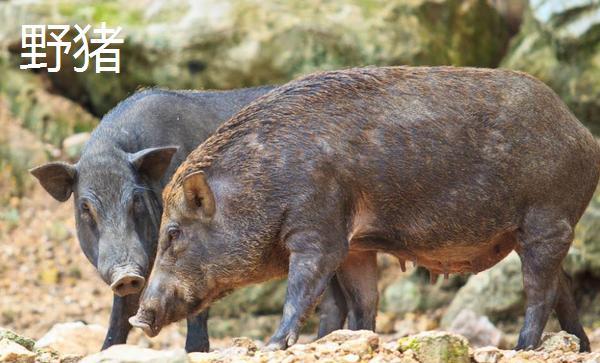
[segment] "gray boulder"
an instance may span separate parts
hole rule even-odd
[[[502,62],[503,67],[525,71],[539,78],[553,88],[570,107],[581,121],[585,122],[596,132],[600,131],[600,49],[600,2],[593,0],[531,0],[519,33],[512,41],[508,54]]]

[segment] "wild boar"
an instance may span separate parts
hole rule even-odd
[[[302,325],[334,274],[345,294],[351,329],[374,329],[377,302],[375,253],[384,252],[426,267],[433,275],[482,271],[492,266],[514,249],[520,255],[527,303],[524,323],[516,349],[535,348],[550,314],[554,309],[563,329],[581,338],[581,350],[589,350],[589,342],[579,322],[569,281],[561,266],[573,238],[573,230],[593,194],[599,179],[600,151],[595,139],[551,89],[527,74],[505,70],[441,67],[370,67],[314,74],[288,83],[242,109],[184,160],[163,192],[164,204],[157,257],[137,314],[129,321],[153,337],[164,325],[203,310],[226,293],[242,286],[288,275],[288,286],[281,324],[270,341],[270,348],[284,348],[296,342]]]
[[[115,344],[125,343],[131,327],[127,319],[137,311],[140,292],[144,287],[155,256],[162,205],[161,192],[175,170],[188,154],[211,134],[223,122],[251,101],[275,88],[269,86],[229,91],[172,91],[157,89],[143,90],[126,99],[104,116],[100,124],[93,132],[82,153],[80,160],[74,165],[62,162],[53,162],[34,168],[31,172],[50,195],[64,203],[73,193],[78,237],[83,252],[115,294],[109,326],[103,349]],[[188,319],[188,335],[186,345],[187,351],[208,351],[209,345],[206,324],[207,314]]]

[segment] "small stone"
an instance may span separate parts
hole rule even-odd
[[[220,360],[220,354],[217,352],[196,352],[188,354],[188,358],[190,363],[206,363],[219,362]]]
[[[333,354],[340,349],[339,345],[337,343],[331,342],[325,342],[317,343],[318,341],[317,342],[310,344],[315,346],[315,350],[318,356],[324,355]]]
[[[404,351],[401,359],[401,363],[420,363],[418,359],[417,360],[417,355],[413,350]]]
[[[503,355],[499,349],[495,347],[485,347],[479,348],[474,350],[473,357],[474,361],[478,363],[498,363]]]
[[[14,332],[8,329],[2,328],[0,328],[0,339],[6,339],[14,342],[22,346],[28,350],[30,350],[30,351],[34,349],[35,342],[33,339],[27,338],[17,334]]]
[[[513,350],[508,350],[503,352],[504,357],[508,359],[515,357],[518,353],[517,351]]]
[[[45,284],[49,285],[53,285],[58,283],[60,275],[58,268],[54,266],[46,266],[48,267],[42,269],[39,274],[40,274],[40,281],[41,281]]]
[[[542,343],[538,349],[545,352],[552,352],[560,350],[566,353],[571,352],[575,353],[579,352],[579,338],[566,332],[562,331],[557,333],[545,333],[542,336]]]
[[[352,354],[348,354],[342,357],[342,359],[346,362],[354,363],[359,362],[360,358],[360,356],[356,354],[354,354],[350,353]]]
[[[60,353],[50,348],[43,348],[41,349],[36,349],[35,355],[36,353],[35,363],[66,363],[65,359],[61,359]],[[83,357],[79,356],[72,356],[77,359],[72,359],[67,362],[78,362]]]
[[[56,324],[40,339],[35,344],[36,349],[49,347],[57,351],[61,354],[71,354],[83,356],[96,353],[102,345],[106,333],[106,329],[100,325],[92,324],[87,325],[82,322],[69,322]]]
[[[448,331],[465,336],[471,344],[475,347],[496,346],[500,346],[502,341],[503,335],[501,331],[485,316],[476,314],[475,312],[470,309],[464,309],[459,312],[450,325]]]
[[[184,349],[174,350],[156,350],[129,345],[115,345],[101,352],[85,357],[80,363],[166,363],[185,363],[189,362],[187,354]]]
[[[331,343],[335,343],[340,345],[340,349],[348,353],[354,353],[360,355],[369,354],[376,350],[379,346],[379,336],[374,332],[367,330],[352,331],[350,330],[337,330],[318,340],[312,344]]]
[[[288,351],[295,353],[303,353],[311,350],[313,348],[305,344],[301,344],[297,343],[288,348]]]
[[[448,362],[459,363],[468,363],[470,362],[468,341],[463,337],[459,335],[446,332],[436,331],[430,331],[402,338],[398,342],[398,349],[403,352],[410,350],[414,351],[419,362],[424,363],[444,363]]]
[[[246,349],[248,353],[253,353],[257,351],[257,347],[253,340],[250,339],[245,337],[238,337],[233,339],[233,346]]]
[[[381,311],[377,316],[376,321],[377,333],[384,334],[391,334],[395,331],[394,327],[395,323],[395,314],[386,313]]]
[[[583,362],[584,363],[600,363],[600,353],[591,353],[591,354],[587,356]]]
[[[27,349],[23,346],[12,340],[5,338],[0,338],[0,362],[30,363],[34,362],[35,358],[35,354]]]

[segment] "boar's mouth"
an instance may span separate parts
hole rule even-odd
[[[143,312],[139,311],[136,315],[129,318],[129,322],[132,326],[140,329],[149,337],[154,337],[158,335],[162,328],[162,324],[158,324],[158,319],[156,319],[156,314],[152,312],[149,314],[145,309]]]

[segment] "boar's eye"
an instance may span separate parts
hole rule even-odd
[[[180,237],[181,233],[181,231],[179,228],[175,227],[170,227],[167,232],[168,234],[169,242],[172,242],[176,240]]]
[[[176,226],[169,226],[167,229],[167,238],[165,242],[162,246],[162,250],[165,251],[171,247],[175,241],[179,238],[181,234],[181,230]]]
[[[134,209],[136,213],[143,213],[145,209],[144,201],[141,195],[137,194],[136,194],[133,199],[133,203]]]
[[[91,208],[88,202],[85,201],[81,203],[80,208],[81,212],[81,216],[84,221],[89,222],[93,221],[93,217],[92,215]]]

